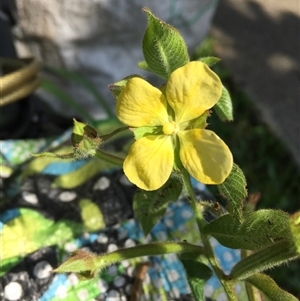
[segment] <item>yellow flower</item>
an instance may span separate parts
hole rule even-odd
[[[214,132],[205,129],[208,110],[216,104],[222,94],[222,85],[217,75],[201,62],[191,62],[186,65],[175,70],[170,76],[165,87],[161,90],[154,87],[144,80],[138,77],[134,77],[129,80],[117,99],[116,112],[120,121],[133,128],[137,140],[132,145],[124,162],[124,172],[130,181],[145,190],[155,190],[161,187],[168,180],[176,162],[176,153],[175,149],[179,149],[179,157],[182,164],[189,174],[199,181],[205,184],[220,184],[226,179],[232,168],[233,161],[231,152],[227,146]]]

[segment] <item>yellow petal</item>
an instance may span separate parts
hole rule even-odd
[[[116,109],[116,113],[119,120],[125,124],[132,127],[151,126],[163,125],[166,122],[168,122],[167,105],[166,99],[160,90],[154,87],[141,78],[136,77],[129,80],[117,100]]]
[[[171,75],[167,83],[166,92],[167,101],[174,110],[176,123],[179,123],[191,120],[203,114],[207,110],[211,108],[216,104],[220,97],[222,92],[222,85],[219,78],[211,69],[201,62],[191,62],[186,65],[175,70]]]
[[[233,163],[233,158],[231,152],[226,144],[213,132],[209,130],[195,129],[191,130],[178,132],[180,143],[180,158],[185,169],[197,180],[205,184],[220,184],[226,179],[231,171]]]
[[[169,179],[174,163],[174,152],[173,148],[172,137],[168,135],[150,135],[137,140],[131,147],[129,153],[124,162],[124,171],[129,180],[140,188],[146,190],[155,190],[161,187]]]

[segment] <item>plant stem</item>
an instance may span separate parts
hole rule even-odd
[[[187,253],[185,252],[195,253],[204,255],[204,251],[203,247],[195,245],[185,242],[157,242],[159,243],[154,243],[143,245],[139,245],[134,247],[121,249],[115,251],[110,253],[108,253],[98,256],[94,259],[95,265],[95,269],[100,270],[110,265],[123,260],[127,259],[131,259],[137,257],[147,256],[162,255],[173,253]]]
[[[254,286],[250,285],[249,283],[245,282],[245,287],[248,299],[248,301],[254,301],[256,300],[255,293],[254,288],[255,290]],[[242,249],[241,252],[241,258],[244,259],[251,254],[251,251],[249,250]]]
[[[124,159],[111,154],[106,153],[99,150],[96,151],[96,156],[101,159],[105,161],[115,165],[118,166],[123,167],[123,165]]]
[[[250,276],[254,274],[258,273],[276,266],[289,261],[290,260],[297,258],[297,252],[293,242],[286,240],[282,240],[271,245],[263,249],[259,250],[238,262],[232,269],[230,275],[232,279],[239,281],[246,279]]]
[[[197,200],[191,182],[190,177],[186,170],[182,168],[182,177],[185,189],[186,189],[187,193],[190,198],[190,203],[192,208],[194,212],[200,235],[204,248],[207,258],[214,272],[221,283],[230,301],[237,301],[236,294],[233,287],[233,283],[227,280],[226,276],[220,267],[218,262],[214,254],[214,252],[209,240],[208,236],[202,233],[202,230],[206,223],[203,216],[202,211],[197,208]]]

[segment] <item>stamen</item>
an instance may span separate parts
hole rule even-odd
[[[175,133],[176,129],[176,125],[175,124],[170,122],[171,123],[167,123],[163,125],[163,133],[167,135],[171,135]]]

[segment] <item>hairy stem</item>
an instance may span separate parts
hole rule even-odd
[[[185,242],[162,242],[158,243],[154,243],[143,245],[141,245],[129,248],[120,249],[113,252],[101,255],[94,259],[95,263],[96,269],[102,269],[109,265],[119,262],[126,259],[131,259],[137,257],[147,256],[162,255],[173,253],[187,253],[185,252],[204,254],[203,247],[195,245]]]
[[[205,225],[205,221],[203,216],[202,211],[197,208],[197,200],[191,183],[190,176],[184,168],[182,171],[182,177],[185,188],[190,199],[190,203],[195,215],[196,220],[200,234],[201,238],[207,258],[214,272],[218,278],[222,285],[230,301],[237,301],[236,294],[233,287],[233,283],[227,279],[218,262],[214,254],[214,252],[209,240],[208,236],[202,233],[202,230]]]
[[[105,161],[120,167],[124,167],[123,166],[124,159],[111,154],[106,153],[99,150],[96,151],[96,156],[101,159]]]

